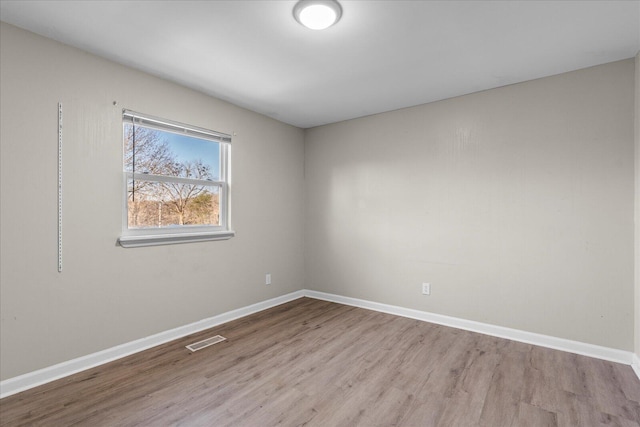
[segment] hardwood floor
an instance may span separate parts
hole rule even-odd
[[[300,426],[602,426],[640,427],[640,382],[628,366],[333,303],[303,298],[223,325],[0,400],[0,426]],[[191,354],[184,346],[218,333],[228,340]]]

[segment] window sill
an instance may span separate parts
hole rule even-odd
[[[119,245],[125,248],[129,248],[149,246],[199,242],[219,240],[226,240],[234,237],[235,233],[234,231],[226,231],[222,232],[198,233],[163,234],[151,235],[121,236],[118,240]]]

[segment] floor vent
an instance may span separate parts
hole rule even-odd
[[[216,336],[197,342],[186,346],[186,348],[193,352],[200,350],[204,348],[212,345],[226,340],[226,338],[219,335],[216,335]]]

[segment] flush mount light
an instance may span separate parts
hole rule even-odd
[[[340,18],[342,13],[342,9],[339,3],[334,0],[301,0],[294,6],[293,13],[296,20],[301,24],[310,29],[319,30],[325,29],[336,23]]]

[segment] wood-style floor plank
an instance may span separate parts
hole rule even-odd
[[[279,426],[478,426],[607,426],[640,427],[640,383],[630,367],[618,364],[343,305],[306,298],[300,299],[0,400],[0,426]],[[228,340],[191,354],[184,346],[219,333]]]

